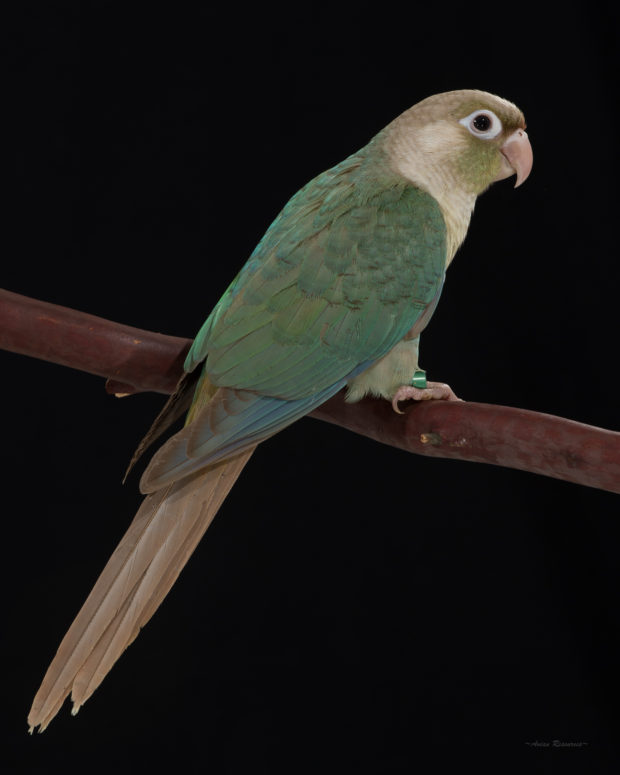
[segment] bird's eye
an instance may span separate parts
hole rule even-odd
[[[472,126],[475,130],[483,133],[487,131],[491,126],[492,122],[490,118],[487,114],[482,113],[475,116],[472,120]]]
[[[498,117],[490,110],[477,110],[466,117],[460,120],[460,123],[466,127],[471,134],[482,139],[491,139],[497,136],[502,130],[502,124]]]

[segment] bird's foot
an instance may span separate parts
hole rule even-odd
[[[415,401],[431,400],[462,401],[458,398],[448,384],[436,382],[428,382],[426,388],[420,388],[407,385],[401,386],[396,392],[392,400],[392,407],[396,413],[403,414],[398,405],[399,401],[410,400],[417,400]]]

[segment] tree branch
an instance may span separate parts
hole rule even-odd
[[[111,393],[131,393],[151,391],[169,394],[173,392],[182,372],[183,363],[192,340],[147,331],[106,320],[97,316],[41,301],[0,289],[0,348],[84,371],[108,379],[106,389]]]
[[[404,415],[396,415],[387,401],[366,399],[356,404],[346,404],[339,393],[312,413],[313,417],[336,424],[380,442],[418,454],[486,463],[533,472],[613,492],[620,493],[620,433],[545,414],[509,407],[468,402],[423,402],[407,406]],[[0,348],[60,364],[107,378],[106,390],[112,393],[132,393],[144,391],[172,393],[182,372],[182,364],[192,341],[122,325],[88,314],[29,298],[0,289]]]

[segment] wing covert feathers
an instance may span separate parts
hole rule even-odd
[[[122,540],[108,562],[87,599],[61,643],[36,695],[28,719],[30,733],[37,727],[41,733],[58,712],[66,697],[71,693],[74,715],[95,690],[123,652],[154,613],[172,586],[254,450],[253,446],[239,455],[221,462],[147,496]]]

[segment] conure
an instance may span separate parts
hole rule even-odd
[[[515,175],[517,187],[527,178],[533,162],[522,112],[514,104],[484,91],[458,90],[428,97],[400,115],[360,150],[311,180],[287,202],[198,332],[185,363],[185,375],[138,452],[189,407],[185,425],[154,454],[139,483],[146,498],[59,647],[34,700],[28,721],[31,729],[44,730],[71,692],[74,714],[91,695],[165,597],[259,442],[266,440],[346,387],[346,401],[357,401],[367,394],[384,398],[397,410],[400,400],[457,399],[448,385],[419,380],[418,358],[419,338],[437,306],[447,268],[466,234],[476,198],[495,181]]]

